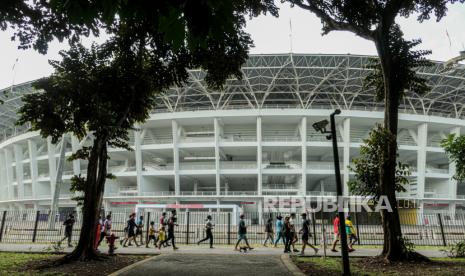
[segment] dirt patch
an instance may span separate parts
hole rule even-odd
[[[25,268],[18,271],[19,272],[35,274],[60,275],[75,275],[84,276],[107,275],[125,267],[149,257],[144,255],[119,255],[109,256],[100,260],[92,261],[80,261],[57,265],[54,263],[63,255],[56,255],[46,259],[38,260],[34,260],[27,263],[24,267]]]
[[[297,266],[304,274],[309,275],[328,276],[340,276],[341,272],[334,271],[320,267],[320,266],[312,264],[313,263],[306,263],[300,262],[295,264],[297,265]]]
[[[447,260],[433,260],[426,262],[401,262],[387,263],[380,258],[365,258],[357,260],[355,263],[356,268],[364,272],[376,273],[381,275],[384,274],[411,275],[429,275],[427,276],[436,275],[463,275],[465,272],[465,262],[462,260],[447,259]]]
[[[434,259],[427,261],[397,262],[391,263],[387,263],[381,258],[372,257],[368,258],[351,258],[350,262],[352,275],[383,275],[416,276],[457,275],[465,275],[465,260],[461,259],[447,259],[449,258]],[[329,276],[341,274],[341,261],[337,258],[328,258],[324,260],[320,258],[298,258],[294,257],[293,260],[300,270],[307,275]]]

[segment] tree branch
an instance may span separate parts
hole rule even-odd
[[[316,5],[312,0],[307,0],[308,5],[304,4],[299,0],[287,0],[292,4],[309,11],[313,13],[323,21],[326,26],[324,26],[325,30],[325,34],[331,31],[349,31],[365,39],[373,41],[374,39],[374,33],[370,30],[361,28],[348,23],[335,20],[322,9]]]

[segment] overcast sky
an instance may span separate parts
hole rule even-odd
[[[292,52],[297,53],[360,54],[376,55],[375,49],[372,43],[347,32],[334,32],[321,37],[321,23],[314,15],[299,8],[290,8],[288,4],[281,5],[280,17],[262,16],[253,19],[248,23],[247,30],[252,36],[255,46],[250,53],[291,53],[290,25],[292,25]],[[419,38],[423,39],[422,49],[431,49],[434,53],[429,57],[434,60],[447,60],[458,55],[459,50],[465,50],[465,9],[465,5],[458,4],[450,6],[448,15],[438,24],[434,19],[420,24],[413,17],[408,19],[399,18],[398,20],[407,38]],[[50,44],[48,54],[44,55],[39,54],[33,50],[18,50],[16,44],[10,41],[11,32],[0,32],[0,89],[10,86],[13,82],[17,84],[52,74],[52,68],[48,63],[48,59],[59,59],[58,51],[68,48],[67,43],[54,42]],[[18,57],[14,73],[12,69]],[[446,33],[446,29],[450,37],[450,43]],[[88,43],[92,39],[86,39]]]

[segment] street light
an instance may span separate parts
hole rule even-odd
[[[331,130],[329,131],[326,130],[326,126],[328,125],[328,121],[324,120],[317,122],[312,125],[315,130],[324,134],[330,134],[325,137],[329,140],[332,140],[336,182],[337,195],[338,199],[337,201],[339,217],[339,231],[341,238],[341,253],[343,264],[343,275],[350,275],[350,269],[348,252],[347,243],[347,236],[345,222],[345,215],[343,210],[344,206],[344,201],[340,202],[339,199],[342,198],[342,187],[339,162],[337,141],[335,120],[335,116],[341,113],[340,109],[336,109],[330,116],[330,124]]]

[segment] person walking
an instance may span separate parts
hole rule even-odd
[[[157,246],[160,251],[162,245],[165,240],[165,226],[161,225],[161,227],[159,229],[157,239],[156,246],[156,248]]]
[[[284,231],[285,246],[284,253],[290,253],[290,247],[292,240],[291,234],[292,236],[290,222],[289,223],[290,218],[288,215],[284,218]]]
[[[172,213],[170,218],[168,222],[168,235],[167,239],[161,244],[166,244],[170,241],[173,248],[173,250],[175,250],[179,249],[179,248],[175,246],[175,239],[174,230],[176,225],[177,227],[177,223],[176,210],[172,210],[171,213]]]
[[[60,246],[62,242],[66,239],[67,239],[68,247],[73,247],[71,243],[72,239],[72,234],[73,228],[75,221],[74,215],[73,214],[69,214],[67,219],[65,220],[63,224],[65,227],[65,234],[64,238],[59,241],[58,244]]]
[[[212,231],[214,227],[214,224],[212,223],[212,219],[211,215],[208,215],[206,220],[205,229],[206,237],[203,239],[197,242],[197,245],[201,245],[199,244],[209,239],[210,243],[210,248],[213,248],[213,236]]]
[[[151,240],[155,241],[154,242],[154,246],[156,247],[155,225],[155,222],[151,220],[149,228],[148,239],[146,243],[146,248],[148,248]]]
[[[254,249],[249,245],[247,238],[247,229],[244,218],[245,218],[244,214],[241,214],[238,228],[238,239],[236,243],[235,248],[234,250],[238,251],[239,250],[238,247],[241,241],[244,240],[246,244],[248,249],[250,250]]]
[[[99,230],[100,230],[98,243],[97,244],[97,248],[98,248],[105,237],[106,235],[104,221],[100,215],[99,218]]]
[[[339,216],[340,215],[336,214],[334,219],[333,222],[333,230],[334,236],[333,240],[332,247],[331,251],[334,252],[339,252],[336,250],[337,242],[338,242],[340,238],[339,225]]]
[[[126,243],[129,241],[129,242],[134,241],[134,242],[138,248],[140,246],[137,242],[136,237],[136,229],[137,225],[135,221],[135,218],[136,214],[134,213],[132,214],[131,214],[129,219],[128,222],[127,229],[128,237],[124,242],[123,247],[127,247]]]
[[[353,247],[354,243],[358,241],[356,231],[351,220],[351,216],[349,214],[345,219],[347,237],[349,238],[348,249],[349,253],[350,252],[356,251],[355,250]]]
[[[277,247],[279,240],[282,240],[283,244],[286,245],[286,242],[284,232],[284,225],[281,214],[277,216],[276,225],[276,241],[275,239],[274,247]]]
[[[140,241],[141,245],[143,243],[142,238],[144,224],[143,223],[143,216],[140,216],[136,223],[136,235],[135,239],[137,239],[137,237],[140,237]]]
[[[299,252],[299,250],[295,248],[295,244],[298,240],[298,238],[296,229],[295,224],[296,215],[295,213],[291,213],[290,217],[289,222],[291,233],[291,245],[293,249],[293,252]]]
[[[312,248],[315,252],[316,255],[318,253],[318,249],[312,245],[308,242],[310,235],[311,237],[309,226],[310,228],[310,222],[307,218],[307,214],[306,213],[302,213],[301,218],[302,216],[302,228],[299,232],[302,236],[301,235],[302,241],[302,249],[300,254],[302,257],[305,253],[305,249],[307,245]]]
[[[265,226],[265,230],[266,238],[264,241],[263,245],[266,247],[267,246],[266,244],[268,240],[271,245],[275,244],[273,242],[274,238],[273,223],[273,221],[271,217],[270,218],[269,217]]]
[[[107,215],[105,220],[104,223],[105,236],[107,236],[107,237],[111,235],[112,223],[112,219],[110,214],[108,215]]]
[[[166,230],[168,222],[168,218],[166,216],[166,212],[162,212],[162,214],[159,219],[159,233],[162,228],[164,233],[163,237],[165,237],[160,241],[163,242],[166,238]],[[162,243],[164,247],[170,246],[170,244],[168,243]],[[157,240],[157,243],[160,239],[160,235],[159,236],[158,234],[156,242]]]

